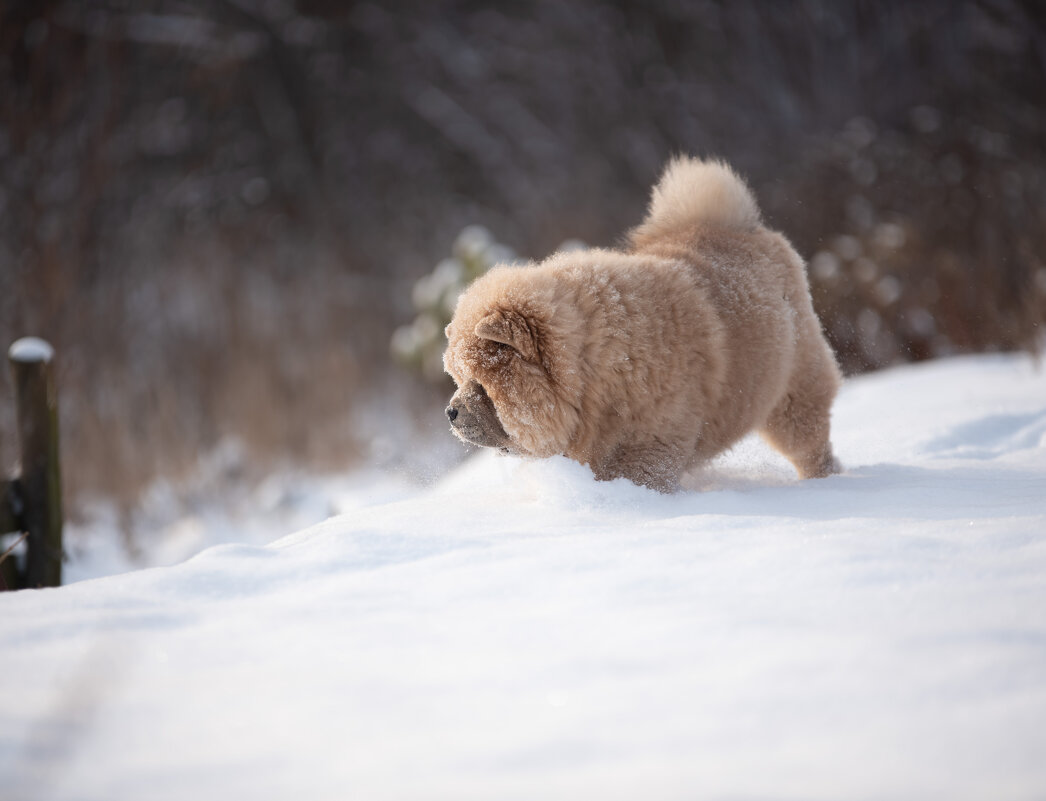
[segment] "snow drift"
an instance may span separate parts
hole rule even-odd
[[[1024,357],[979,357],[904,368],[848,382],[836,407],[832,430],[846,474],[799,484],[786,463],[752,439],[690,481],[690,491],[666,498],[623,481],[596,483],[586,469],[561,458],[536,463],[482,455],[428,490],[358,508],[267,546],[232,544],[211,548],[186,563],[0,597],[0,640],[6,691],[0,714],[0,768],[6,799],[330,798],[335,799],[1042,798],[1046,788],[1046,380]]]

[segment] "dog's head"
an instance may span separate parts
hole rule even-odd
[[[443,365],[459,387],[446,410],[453,432],[463,441],[526,455],[549,456],[566,451],[579,420],[575,366],[579,343],[571,342],[569,320],[576,318],[576,312],[564,310],[557,300],[553,277],[540,267],[497,267],[471,285],[459,300],[455,315],[446,329],[448,344]]]

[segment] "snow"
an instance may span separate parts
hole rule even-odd
[[[54,351],[51,345],[44,340],[36,337],[23,337],[12,344],[9,349],[8,354],[10,360],[23,363],[51,362],[54,357]]]
[[[798,483],[785,462],[752,439],[690,480],[690,490],[668,498],[621,481],[597,484],[585,469],[562,458],[531,463],[482,453],[428,489],[368,480],[350,489],[322,481],[302,503],[314,516],[338,507],[349,511],[266,545],[229,542],[174,566],[134,571],[47,590],[0,594],[0,643],[7,691],[0,712],[0,767],[6,799],[308,798],[313,799],[518,799],[867,798],[1032,799],[1046,796],[1046,376],[1026,356],[983,356],[897,369],[848,381],[834,412],[835,443],[846,474]]]

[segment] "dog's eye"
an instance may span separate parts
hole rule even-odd
[[[504,359],[519,357],[522,356],[517,349],[510,345],[504,343],[497,342],[493,343],[496,347],[496,352],[498,356]]]

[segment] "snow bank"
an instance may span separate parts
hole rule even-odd
[[[668,498],[623,482],[595,483],[586,470],[561,458],[535,463],[488,456],[473,459],[434,488],[365,506],[265,546],[228,543],[177,566],[131,572],[56,589],[0,595],[0,645],[8,690],[0,714],[0,768],[6,797],[99,799],[270,798],[348,799],[1041,798],[1046,792],[1046,380],[1024,357],[980,357],[900,369],[848,382],[836,409],[835,440],[847,474],[799,484],[784,461],[750,440],[691,481],[691,490]]]

